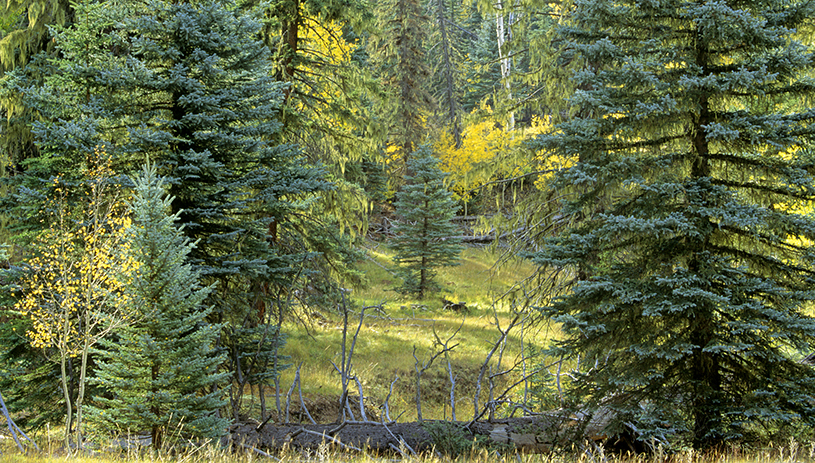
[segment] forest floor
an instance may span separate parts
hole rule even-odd
[[[529,263],[514,258],[497,267],[502,254],[485,247],[468,247],[462,254],[461,266],[441,268],[437,278],[444,290],[423,300],[407,298],[394,291],[399,282],[393,274],[392,253],[385,245],[371,244],[367,251],[367,258],[358,264],[366,282],[350,292],[348,326],[336,307],[301,307],[283,324],[287,339],[283,352],[291,366],[281,374],[279,394],[267,390],[265,408],[274,412],[280,399],[280,416],[274,416],[277,422],[308,420],[303,413],[294,410],[299,404],[301,392],[316,423],[332,423],[339,417],[339,398],[342,393],[341,379],[335,367],[342,364],[343,329],[346,328],[346,352],[354,345],[351,373],[360,383],[350,382],[350,395],[358,399],[361,386],[368,418],[386,413],[386,420],[413,421],[418,418],[417,385],[420,390],[422,415],[426,419],[471,419],[474,415],[473,403],[481,373],[479,403],[483,404],[490,394],[489,373],[514,367],[511,372],[492,378],[494,395],[545,360],[536,354],[556,331],[544,324],[515,325],[487,363],[485,359],[519,308],[512,285],[529,276],[535,268]],[[258,391],[246,389],[243,407],[246,417],[261,417]],[[536,384],[523,382],[513,397],[524,396],[529,402]],[[287,397],[299,368],[299,388],[291,389],[289,419],[285,415]],[[444,310],[444,299],[466,305],[466,310]],[[449,351],[442,355],[438,340],[448,343]],[[360,318],[360,307],[367,307],[364,317]],[[417,370],[422,370],[421,381],[417,381]],[[352,411],[360,419],[357,404]]]
[[[400,441],[418,451],[441,439],[471,444],[474,438],[509,443],[509,434],[524,434],[514,428],[531,428],[528,419],[498,421],[506,416],[522,417],[524,411],[499,405],[494,409],[493,423],[467,423],[476,417],[475,400],[477,395],[479,413],[490,398],[503,398],[532,407],[545,406],[541,391],[546,385],[521,379],[546,360],[537,353],[557,331],[542,323],[518,323],[503,337],[515,314],[524,311],[516,284],[534,272],[532,264],[518,259],[506,259],[502,252],[485,247],[466,247],[459,266],[439,269],[438,279],[444,290],[423,300],[410,299],[392,290],[400,283],[394,275],[389,247],[371,242],[366,259],[358,263],[366,283],[351,290],[347,326],[341,310],[331,307],[300,307],[286,322],[283,330],[288,337],[283,353],[291,365],[281,376],[279,393],[269,392],[265,397],[267,416],[261,413],[257,390],[246,390],[244,400],[245,420],[232,428],[233,439],[270,449],[286,442],[296,447],[314,448],[331,434],[345,444],[383,450],[399,446]],[[342,388],[340,373],[344,329],[346,333],[346,352],[354,345],[351,373],[360,383],[349,383],[348,402],[344,419],[353,421],[341,430],[331,433],[343,419],[340,407]],[[529,450],[539,444],[533,434],[522,439]],[[445,300],[461,304],[456,310],[444,309]],[[479,421],[487,420],[489,413],[478,415]],[[445,342],[451,350],[440,355]],[[359,403],[360,389],[364,398],[362,408]],[[420,412],[426,423],[417,423]],[[270,418],[261,427],[262,415]],[[499,370],[507,373],[488,378]],[[387,427],[370,422],[390,423]],[[541,422],[533,426],[550,426]],[[367,307],[362,317],[360,308]]]

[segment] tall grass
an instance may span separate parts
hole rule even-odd
[[[270,456],[249,448],[230,449],[214,445],[192,446],[182,451],[156,452],[151,451],[110,453],[75,453],[71,455],[43,452],[22,454],[7,446],[0,446],[0,462],[7,463],[118,463],[164,462],[173,463],[250,463],[270,461],[291,462],[313,462],[376,463],[406,461],[417,463],[663,463],[802,463],[815,461],[815,442],[800,443],[791,441],[781,445],[747,451],[736,447],[725,450],[705,452],[688,451],[672,453],[658,452],[647,454],[608,454],[599,449],[588,451],[576,449],[565,452],[527,455],[510,453],[502,454],[481,449],[456,456],[448,456],[432,453],[401,459],[391,455],[347,453],[325,445],[315,450],[301,451],[290,450]]]

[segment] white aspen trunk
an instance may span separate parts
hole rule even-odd
[[[509,27],[505,26],[504,7],[503,0],[498,0],[496,4],[496,27],[497,41],[501,74],[508,100],[512,100],[512,92],[510,79],[511,67],[511,61],[507,53],[505,53],[505,47],[508,31],[511,35],[511,15]],[[514,111],[510,111],[508,116],[507,131],[513,131],[515,123]]]

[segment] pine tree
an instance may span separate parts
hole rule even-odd
[[[401,266],[400,272],[404,280],[403,284],[398,290],[403,293],[416,294],[421,299],[433,292],[437,291],[441,288],[434,280],[437,267],[457,265],[462,247],[460,241],[455,238],[456,230],[452,220],[458,209],[450,193],[444,185],[444,174],[439,167],[439,162],[427,146],[421,146],[411,157],[407,167],[412,175],[405,178],[407,183],[397,195],[396,213],[402,221],[395,230],[396,236],[393,243],[395,251],[394,261]]]
[[[425,56],[425,51],[429,19],[425,15],[420,0],[387,0],[376,5],[379,33],[368,43],[372,61],[379,67],[382,80],[390,99],[382,110],[383,118],[387,121],[390,150],[391,166],[396,166],[397,171],[404,169],[412,154],[424,140],[427,134],[426,119],[435,105],[428,86],[430,73]]]
[[[20,69],[29,64],[32,58],[40,52],[51,54],[55,52],[55,47],[49,36],[49,27],[64,25],[71,22],[74,10],[68,0],[21,0],[6,2],[0,5],[0,76],[15,69]],[[0,178],[13,175],[15,170],[22,168],[22,164],[26,159],[36,155],[37,151],[33,141],[30,124],[37,119],[37,114],[25,105],[21,94],[14,92],[0,92],[0,160]]]
[[[282,124],[280,140],[300,146],[304,154],[311,162],[323,165],[335,188],[314,205],[324,210],[315,215],[333,215],[332,228],[352,234],[367,227],[369,201],[363,188],[368,182],[366,176],[357,174],[362,164],[378,155],[381,126],[370,115],[370,97],[380,92],[360,47],[360,36],[368,31],[372,22],[368,4],[360,0],[288,0],[271,3],[255,0],[245,0],[239,3],[243,8],[256,8],[265,20],[261,34],[271,53],[276,80],[291,84],[286,87],[280,120]],[[330,265],[322,265],[318,272],[347,276],[347,268],[336,260]],[[331,251],[327,243],[312,243],[324,251]]]
[[[436,117],[452,136],[456,148],[460,148],[462,141],[461,112],[461,95],[463,86],[462,64],[463,58],[461,50],[466,44],[461,38],[462,33],[459,29],[458,21],[463,4],[456,1],[432,0],[427,4],[432,11],[434,30],[431,36],[433,42],[438,44],[442,58],[435,63],[431,63],[433,72],[433,86],[435,100],[439,102],[439,113]]]
[[[269,307],[286,310],[278,296],[303,280],[320,274],[313,263],[324,256],[347,258],[335,240],[328,220],[315,220],[311,212],[317,199],[333,189],[322,168],[310,164],[296,147],[281,142],[281,108],[286,84],[274,80],[269,51],[260,36],[261,22],[219,0],[190,3],[153,1],[144,6],[114,1],[77,3],[75,27],[55,29],[60,56],[43,58],[48,72],[38,81],[17,73],[9,82],[44,118],[33,127],[41,155],[31,162],[15,193],[20,208],[47,194],[45,180],[60,171],[77,182],[87,161],[83,151],[100,143],[108,147],[118,173],[131,175],[145,153],[170,180],[169,189],[185,235],[197,244],[187,258],[202,274],[204,284],[218,283],[206,302],[214,307],[210,321],[223,322],[223,339],[236,345],[223,347],[242,356],[232,347],[249,345],[277,321]],[[253,355],[262,349],[266,358],[276,355],[277,343],[265,342],[248,350]],[[234,394],[233,410],[236,415],[243,394]],[[336,247],[316,246],[314,236]],[[235,376],[260,373],[243,370]],[[263,363],[241,362],[244,367]]]
[[[564,338],[554,346],[553,355],[579,355],[582,368],[573,385],[574,399],[583,410],[611,417],[606,433],[613,435],[633,424],[641,439],[706,447],[747,436],[761,426],[774,431],[795,423],[815,424],[815,371],[799,361],[813,350],[815,327],[810,305],[815,298],[812,243],[815,227],[811,213],[815,199],[814,164],[815,111],[803,104],[815,94],[813,50],[799,42],[795,30],[815,14],[813,1],[741,1],[697,2],[682,0],[650,2],[588,0],[577,4],[572,24],[559,32],[569,48],[580,53],[590,67],[573,75],[578,90],[570,103],[579,117],[560,125],[558,131],[541,138],[538,147],[576,163],[558,173],[549,192],[564,198],[560,218],[578,217],[532,255],[543,273],[557,269],[571,278],[569,291],[549,303],[544,312],[562,324]]]
[[[186,261],[194,246],[176,225],[180,214],[170,214],[172,198],[165,193],[165,181],[158,176],[155,166],[146,166],[142,175],[133,179],[135,194],[131,207],[134,215],[134,225],[126,232],[133,258],[138,265],[136,276],[129,282],[124,297],[131,308],[132,320],[116,331],[117,339],[103,341],[104,349],[95,379],[112,394],[112,398],[98,398],[99,406],[90,412],[91,420],[104,429],[110,430],[151,431],[153,448],[160,449],[169,437],[217,438],[225,432],[227,421],[217,416],[217,411],[224,403],[218,390],[213,387],[225,380],[228,374],[216,372],[224,359],[215,354],[219,327],[205,321],[212,309],[203,305],[213,288],[200,286],[201,274]]]

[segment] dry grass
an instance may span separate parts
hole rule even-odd
[[[416,463],[623,463],[801,463],[815,461],[815,443],[800,444],[792,441],[783,445],[750,451],[734,448],[723,451],[701,453],[692,451],[633,455],[605,454],[601,452],[574,451],[556,454],[522,455],[509,454],[501,455],[483,450],[474,450],[471,454],[454,457],[449,457],[432,454],[414,457],[404,460]],[[204,445],[180,452],[162,453],[144,452],[140,454],[134,452],[117,454],[70,455],[42,452],[23,455],[8,446],[1,446],[0,463],[56,463],[60,462],[83,463],[140,463],[144,462],[199,463],[210,462],[214,463],[295,462],[311,462],[380,463],[401,461],[391,456],[342,453],[326,446],[315,451],[304,453],[290,451],[270,457],[245,449],[234,452],[216,446]]]

